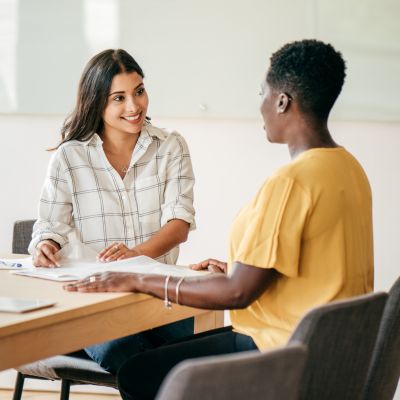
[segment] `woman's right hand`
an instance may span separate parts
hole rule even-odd
[[[208,270],[212,272],[219,273],[227,273],[227,263],[214,259],[208,259],[198,263],[190,265],[190,268],[194,270]]]
[[[45,267],[52,268],[60,266],[59,262],[59,258],[56,253],[60,250],[60,245],[52,240],[44,240],[40,242],[36,247],[35,252],[33,256],[33,265],[36,267]]]

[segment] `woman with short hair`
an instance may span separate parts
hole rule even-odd
[[[212,269],[217,272],[205,277],[183,279],[151,275],[108,273],[93,276],[76,283],[65,286],[67,290],[85,292],[110,291],[127,291],[145,293],[184,305],[206,309],[229,309],[232,326],[198,335],[136,355],[120,368],[118,375],[119,389],[124,399],[148,399],[154,397],[162,381],[171,368],[184,359],[256,349],[263,351],[285,344],[302,316],[311,308],[336,300],[366,293],[373,290],[372,198],[369,182],[360,164],[349,152],[334,141],[328,129],[328,115],[342,88],[345,76],[345,64],[341,54],[330,45],[316,40],[303,40],[285,45],[273,55],[261,92],[261,112],[267,137],[270,142],[288,145],[291,162],[278,170],[266,180],[252,201],[243,208],[234,221],[230,232],[227,263],[211,259],[195,265],[194,269]]]

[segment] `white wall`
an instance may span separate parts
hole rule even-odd
[[[197,231],[191,233],[189,241],[182,246],[180,263],[190,263],[209,257],[225,259],[226,253],[227,235],[231,221],[239,210],[255,193],[258,188],[271,172],[290,159],[285,146],[271,145],[266,141],[260,120],[235,120],[153,119],[155,125],[176,129],[186,137],[191,151],[197,181],[195,188],[195,205],[197,212]],[[375,290],[387,290],[399,274],[400,247],[397,242],[400,235],[400,194],[398,172],[400,168],[400,159],[397,153],[400,146],[400,123],[333,122],[330,128],[337,142],[343,145],[355,155],[363,165],[370,179],[374,198],[375,264]],[[10,251],[13,220],[35,217],[40,188],[44,177],[49,156],[45,149],[57,144],[62,116],[2,115],[0,119],[0,179],[2,191],[0,213],[0,251]]]

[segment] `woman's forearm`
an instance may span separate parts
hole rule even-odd
[[[190,277],[184,279],[179,288],[179,304],[200,308],[211,309],[239,309],[247,307],[260,296],[275,279],[278,275],[275,270],[266,268],[260,268],[236,262],[232,266],[233,272],[230,276],[222,273],[213,273],[209,275],[196,278]],[[165,299],[165,286],[166,278],[154,275],[136,275],[133,282],[134,291],[150,294],[159,298]],[[168,284],[168,300],[176,303],[177,291],[177,285],[180,278],[174,277],[170,277]]]
[[[226,275],[221,273],[217,273],[199,278],[188,277],[180,284],[179,291],[179,304],[198,308],[211,309],[237,309],[245,307],[250,303],[249,296],[246,296],[242,288]],[[141,292],[152,295],[161,299],[165,299],[165,287],[166,277],[162,277],[153,275],[142,275],[139,280],[137,288],[139,292]],[[175,303],[177,295],[176,288],[180,277],[170,277],[168,284],[168,300]]]
[[[94,280],[89,277],[75,283],[66,285],[66,289],[72,291],[95,292],[104,292],[108,291],[145,293],[159,298],[184,305],[206,309],[238,309],[246,307],[258,298],[276,278],[277,272],[268,268],[261,268],[236,262],[233,266],[233,274],[214,273],[199,277],[187,277],[177,286],[182,278],[156,275],[114,272],[107,272],[97,276]],[[167,286],[167,296],[164,295]]]
[[[138,245],[133,248],[137,253],[151,257],[156,258],[166,253],[181,243],[187,240],[189,229],[189,224],[185,221],[178,219],[171,220],[148,240]]]

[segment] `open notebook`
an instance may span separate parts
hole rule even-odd
[[[181,277],[200,276],[207,274],[207,271],[196,271],[192,270],[188,267],[175,265],[164,264],[146,256],[138,256],[138,257],[106,263],[96,262],[89,262],[73,261],[65,263],[60,267],[54,268],[40,268],[34,267],[30,257],[16,260],[6,260],[20,263],[24,266],[21,269],[17,268],[11,271],[13,274],[65,282],[78,280],[95,273],[111,271],[120,272],[132,272],[146,274],[151,274],[168,275]]]

